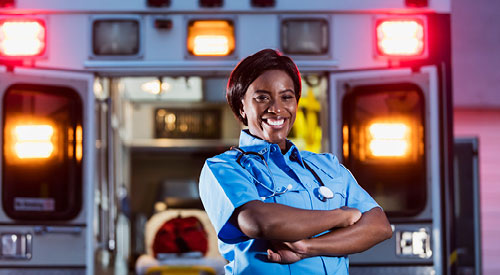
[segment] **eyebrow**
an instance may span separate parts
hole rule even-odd
[[[286,89],[286,90],[279,91],[279,94],[281,94],[289,92],[296,94],[295,93],[294,91],[290,89]],[[271,92],[266,90],[256,90],[255,93],[262,93],[271,94]]]

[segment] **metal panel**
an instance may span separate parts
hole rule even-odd
[[[84,267],[86,263],[85,261],[86,233],[86,228],[81,226],[48,226],[42,229],[31,226],[4,226],[0,228],[0,233],[14,233],[31,234],[32,238],[32,254],[31,259],[27,260],[7,259],[0,259],[0,266],[38,266],[36,267],[45,266],[75,266]]]

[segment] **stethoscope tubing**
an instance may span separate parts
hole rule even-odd
[[[292,185],[290,184],[282,191],[276,191],[275,186],[276,188],[275,180],[273,174],[270,169],[267,162],[262,154],[252,151],[245,151],[238,147],[231,147],[230,150],[237,150],[240,154],[236,161],[242,168],[248,171],[252,178],[264,188],[273,194],[260,198],[263,199],[270,198],[284,194],[292,189]],[[242,165],[241,160],[245,155],[254,155],[259,157],[269,173],[271,180],[272,188],[270,188],[258,180],[257,180],[255,176]],[[326,187],[321,179],[313,169],[304,161],[304,165],[313,175],[318,182],[320,186],[315,192],[317,197],[322,201],[326,201],[326,199],[333,198],[333,192],[327,187]]]

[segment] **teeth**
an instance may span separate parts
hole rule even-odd
[[[284,123],[284,119],[267,119],[267,123],[270,125],[275,126],[279,126],[283,124]]]

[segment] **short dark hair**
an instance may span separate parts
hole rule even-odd
[[[301,95],[301,78],[297,67],[290,57],[282,55],[280,52],[272,49],[264,49],[242,60],[233,70],[228,81],[226,92],[226,99],[235,115],[244,125],[248,125],[247,119],[241,116],[240,112],[242,108],[242,100],[247,90],[251,83],[266,71],[273,70],[281,70],[287,73],[291,78],[294,84],[294,90],[297,101],[297,103]]]

